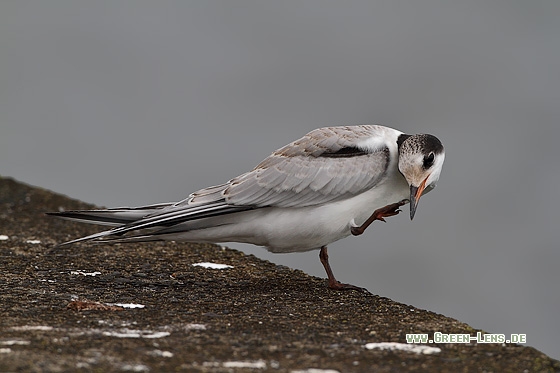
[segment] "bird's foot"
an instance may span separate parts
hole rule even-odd
[[[365,230],[373,221],[378,220],[386,222],[385,217],[395,216],[402,211],[399,208],[409,202],[408,198],[400,201],[386,206],[385,206],[374,211],[372,215],[366,221],[362,226],[356,227],[355,226],[351,227],[351,233],[356,236],[362,234]]]
[[[385,222],[384,217],[388,217],[398,215],[399,212],[401,212],[400,207],[404,205],[409,201],[407,198],[396,203],[391,204],[381,208],[375,211],[374,214],[376,218],[376,220],[380,220],[384,222]]]
[[[322,246],[319,255],[320,260],[324,267],[328,277],[328,288],[335,290],[355,290],[364,292],[370,292],[366,290],[368,289],[363,288],[353,285],[339,282],[335,278],[329,263],[328,251],[326,246]]]
[[[364,292],[369,292],[367,289],[350,284],[342,283],[335,280],[331,282],[330,278],[328,282],[328,287],[329,289],[338,290],[354,290]]]

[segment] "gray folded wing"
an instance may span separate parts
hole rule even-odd
[[[228,204],[239,206],[253,206],[260,207],[267,206],[288,207],[317,205],[357,195],[375,186],[386,173],[389,162],[389,149],[380,137],[375,149],[363,147],[365,141],[383,135],[384,128],[376,126],[354,126],[352,127],[340,127],[322,128],[311,132],[302,138],[278,150],[272,154],[251,171],[229,181],[220,192]],[[196,193],[190,202],[198,201]]]
[[[71,241],[65,244],[89,240],[112,238],[116,241],[125,240],[125,234],[132,233],[128,238],[143,241],[156,239],[157,234],[177,230],[180,224],[190,221],[239,212],[265,206],[288,207],[318,205],[360,194],[374,187],[386,174],[390,161],[390,153],[385,135],[390,129],[379,126],[322,127],[274,152],[251,171],[235,178],[226,183],[197,191],[184,200],[174,204],[162,204],[129,209],[125,208],[106,210],[61,212],[52,214],[60,217],[85,222],[119,226],[110,230]]]

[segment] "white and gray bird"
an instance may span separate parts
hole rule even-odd
[[[117,208],[98,210],[53,212],[47,214],[67,219],[96,224],[115,226],[111,229],[64,243],[59,246],[90,240],[103,243],[166,241],[210,242],[214,243],[239,242],[263,246],[275,253],[297,252],[320,249],[320,259],[327,273],[329,287],[335,289],[359,289],[352,285],[340,283],[335,278],[328,262],[327,245],[350,235],[359,235],[374,221],[398,214],[400,206],[410,202],[410,219],[414,217],[420,197],[435,187],[440,175],[445,156],[443,145],[435,136],[424,134],[408,135],[394,129],[377,125],[323,127],[312,131],[301,138],[275,151],[252,170],[223,184],[196,191],[180,202],[159,204],[130,208]]]

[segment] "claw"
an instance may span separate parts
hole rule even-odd
[[[368,292],[367,289],[359,287],[354,285],[342,283],[336,280],[330,266],[328,259],[329,259],[327,250],[327,246],[322,246],[319,255],[320,260],[323,265],[328,277],[328,288],[335,290],[355,290],[359,291]]]
[[[373,221],[378,220],[385,222],[387,221],[383,218],[398,215],[401,211],[399,207],[409,202],[408,198],[376,210],[374,212],[360,227],[351,226],[351,233],[356,236],[362,234],[365,230]]]

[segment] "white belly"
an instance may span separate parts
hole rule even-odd
[[[323,205],[298,208],[287,208],[267,207],[213,218],[209,218],[207,222],[200,222],[200,226],[209,227],[183,232],[168,238],[174,240],[212,242],[236,242],[249,243],[266,247],[269,251],[278,253],[304,251],[316,249],[350,235],[350,228],[354,225],[361,225],[377,209],[409,197],[409,188],[403,177],[390,177],[385,180],[393,180],[378,185],[369,191],[354,197],[336,202]]]

